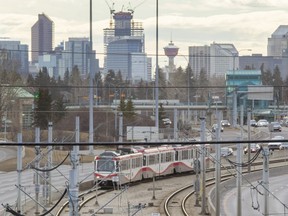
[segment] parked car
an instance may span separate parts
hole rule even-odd
[[[233,155],[233,149],[229,147],[222,147],[221,150],[221,155],[222,157],[226,157],[232,155]]]
[[[255,120],[250,120],[250,126],[255,127],[257,127],[257,121]]]
[[[257,152],[260,148],[260,145],[256,143],[251,143],[250,146],[250,152],[253,153]],[[248,151],[248,147],[247,145],[244,149],[244,154],[247,154],[249,150]]]
[[[260,119],[257,123],[257,127],[267,127],[269,124],[269,122],[265,119]]]
[[[163,124],[167,126],[172,124],[171,120],[168,118],[163,118],[162,120]]]
[[[283,142],[279,147],[279,150],[283,150],[288,149],[288,143],[287,142]]]
[[[228,120],[221,120],[221,123],[222,127],[230,127],[230,124]]]
[[[218,124],[213,124],[212,127],[212,132],[216,132],[218,127]],[[224,129],[221,125],[220,131],[223,132],[224,130]]]
[[[278,149],[279,151],[281,144],[282,146],[282,141],[280,141],[286,139],[282,136],[276,136],[274,137],[270,140],[274,142],[269,142],[268,145],[269,150],[274,151],[276,149]]]
[[[278,131],[281,132],[282,130],[282,128],[279,122],[271,122],[268,127],[270,132]]]

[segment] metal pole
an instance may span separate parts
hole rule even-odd
[[[70,196],[69,203],[69,215],[72,216],[78,216],[78,192],[79,194],[78,187],[78,180],[79,152],[79,145],[77,146],[73,146],[73,150],[71,154],[71,162],[72,168],[69,173],[69,198]],[[75,139],[75,142],[78,143],[80,142],[80,135],[79,116],[77,116],[76,119]]]
[[[215,205],[216,212],[215,216],[220,216],[220,190],[221,172],[221,144],[219,143],[220,144],[216,144],[216,155],[215,178],[216,182],[215,189],[216,207]],[[221,127],[219,111],[217,109],[216,113],[217,117],[217,121],[216,140],[219,141],[220,141],[220,135]],[[216,103],[216,108],[217,106],[217,101]]]
[[[37,170],[35,173],[35,201],[36,199],[35,213],[36,215],[40,214],[39,209],[39,196],[40,188],[39,175]],[[40,146],[35,146],[36,158],[35,163],[35,167],[38,168],[39,168],[40,164],[39,158],[40,152]],[[40,129],[41,128],[37,127],[35,129],[35,143],[40,143]]]
[[[232,122],[234,129],[237,125],[237,96],[235,81],[235,54],[231,53],[233,56],[233,120],[232,118],[233,122]]]
[[[159,133],[158,134],[159,127],[159,100],[158,102],[159,96],[159,91],[158,87],[159,77],[159,73],[158,56],[158,0],[156,0],[156,66],[155,83],[155,98],[156,102],[155,113],[155,126],[157,130],[158,135]],[[158,136],[158,138],[157,141],[159,138]]]
[[[268,194],[269,188],[269,150],[267,146],[265,146],[263,150],[263,178],[264,196],[264,216],[268,216],[269,214],[269,192]]]
[[[188,120],[188,124],[190,127],[190,117],[191,119],[190,114],[190,76],[189,71],[190,73],[190,68],[188,68],[187,73],[188,71],[187,79],[188,77],[188,89],[187,87],[188,91],[187,93],[188,97],[188,116],[187,114]],[[189,63],[188,66],[189,67]]]
[[[178,132],[177,123],[178,121],[177,110],[178,109],[174,108],[174,141],[177,141],[178,139]]]
[[[22,163],[22,146],[19,144],[22,144],[22,133],[18,133],[17,135],[17,139],[19,146],[18,144],[17,153],[17,172],[18,176],[17,181],[18,188],[17,193],[17,212],[20,213],[21,213],[22,209],[21,200],[21,192],[20,188],[22,187],[21,185]]]
[[[242,204],[241,199],[242,195],[241,191],[242,181],[242,168],[243,167],[239,166],[237,168],[237,216],[241,216],[242,214]],[[243,151],[242,144],[238,143],[240,144],[237,144],[237,163],[240,164],[242,163],[242,159]],[[240,120],[241,134],[241,141],[243,138],[243,104],[241,107],[241,116]]]
[[[202,184],[202,193],[201,200],[202,198],[201,215],[205,214],[203,215],[206,215],[208,212],[206,210],[207,205],[206,200],[206,164],[205,155],[206,157],[205,143],[204,143],[206,140],[206,121],[205,117],[202,117],[200,118],[201,122],[201,142],[203,142],[203,144],[201,144],[201,164]]]
[[[249,108],[247,114],[247,118],[248,134],[248,142],[249,140],[248,145],[248,161],[250,161],[251,157],[251,142],[250,144],[251,136],[251,123],[250,125],[251,118],[251,111]],[[249,162],[248,167],[248,171],[250,174],[251,170],[251,165]]]
[[[49,181],[48,186],[48,194],[49,198],[48,205],[52,203],[52,181],[51,177],[52,173],[50,170],[48,173],[49,178],[48,183]],[[50,144],[48,147],[48,169],[51,169],[52,167],[53,160],[52,157],[52,147]],[[52,130],[53,124],[52,122],[48,122],[48,143],[52,144]]]
[[[123,113],[121,112],[119,112],[119,142],[123,142]]]
[[[92,53],[93,47],[92,49],[93,44],[92,35],[92,0],[90,0],[90,47],[89,51],[90,63],[90,69],[89,73],[90,77],[89,84],[90,82],[89,95],[89,143],[92,144],[94,141],[94,128],[93,121],[94,117],[93,116],[93,74],[92,67],[93,69]],[[89,152],[92,156],[94,149],[93,145],[90,145],[89,146]]]

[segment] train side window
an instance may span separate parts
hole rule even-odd
[[[172,159],[172,152],[167,152],[166,155],[166,162],[168,162],[172,161],[173,157]]]
[[[175,160],[178,161],[178,151],[175,151]]]
[[[136,167],[142,167],[142,158],[136,158]]]
[[[152,165],[155,164],[156,159],[155,155],[149,155],[148,159],[149,157],[149,160],[148,165]]]
[[[191,149],[190,152],[190,159],[193,159],[193,149]]]
[[[182,153],[182,160],[188,159],[188,150],[183,150]]]
[[[143,159],[143,166],[146,166],[146,156],[144,156]]]
[[[161,163],[164,163],[166,158],[165,157],[165,153],[162,153],[161,156]]]

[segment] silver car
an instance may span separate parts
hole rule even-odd
[[[267,127],[269,124],[269,122],[265,119],[260,119],[257,123],[257,127]]]

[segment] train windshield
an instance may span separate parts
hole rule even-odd
[[[111,158],[106,158],[104,159],[105,158],[98,160],[97,163],[97,171],[104,171],[111,172],[115,171],[115,161],[111,160]]]

